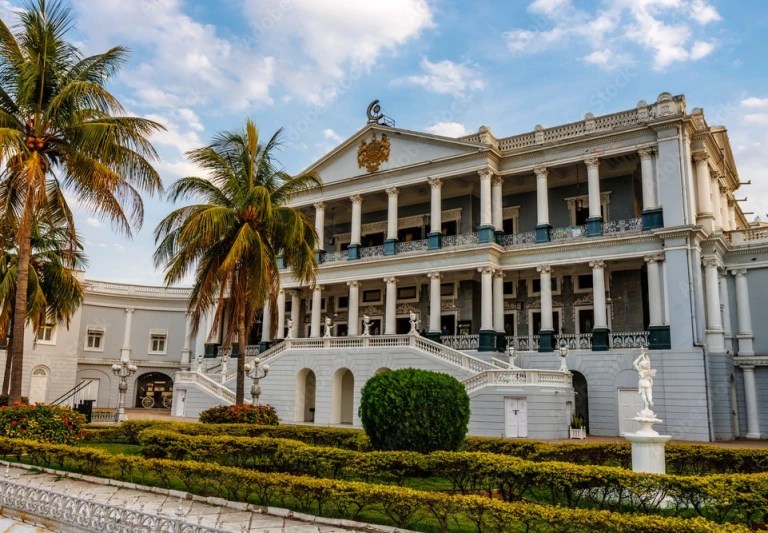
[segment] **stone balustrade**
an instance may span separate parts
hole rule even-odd
[[[569,372],[526,369],[491,369],[462,381],[468,394],[485,387],[492,386],[539,386],[568,388],[572,387],[572,376]]]
[[[732,246],[747,246],[755,244],[760,244],[768,242],[768,226],[764,227],[758,227],[733,231],[727,232],[727,238]]]

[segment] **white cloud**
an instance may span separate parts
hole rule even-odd
[[[431,134],[455,138],[467,135],[470,133],[463,124],[455,122],[438,122],[427,127],[426,131]]]
[[[180,113],[171,112],[163,115],[153,114],[146,114],[145,118],[158,122],[164,125],[166,130],[155,133],[151,138],[153,144],[169,146],[175,148],[181,156],[190,150],[201,147],[204,144],[197,133],[203,129],[199,122],[180,124]],[[199,129],[196,125],[200,125]]]
[[[90,226],[96,228],[100,228],[103,224],[98,220],[94,218],[88,218],[84,221]]]
[[[742,107],[751,108],[768,108],[768,98],[750,97],[743,99],[740,103]]]
[[[104,243],[99,243],[87,240],[85,242],[85,247],[92,247],[105,248],[108,246]]]
[[[768,113],[758,113],[756,114],[747,114],[744,116],[744,120],[747,124],[768,125]]]
[[[514,54],[534,53],[553,48],[585,44],[591,51],[583,56],[584,61],[605,68],[614,68],[619,64],[631,61],[630,50],[634,45],[653,53],[653,69],[662,70],[675,63],[699,60],[709,55],[716,49],[717,43],[700,29],[695,31],[689,24],[691,18],[702,27],[721,19],[716,9],[704,0],[620,0],[604,1],[602,6],[592,12],[576,8],[572,0],[535,0],[527,6],[529,12],[538,17],[536,29],[515,28],[505,34],[507,47]]]
[[[452,94],[460,97],[468,92],[484,89],[484,85],[479,70],[476,66],[464,63],[462,64],[447,60],[432,63],[426,57],[421,59],[421,66],[423,74],[410,76],[394,80],[392,84],[410,84],[422,86],[430,91],[441,94]]]
[[[333,141],[337,143],[341,143],[343,139],[332,129],[328,128],[329,129],[324,129],[322,133],[324,137],[325,138]]]
[[[244,0],[244,12],[259,42],[259,50],[271,50],[280,59],[276,66],[280,80],[286,84],[286,89],[314,102],[324,102],[336,97],[340,90],[335,86],[342,81],[349,83],[372,68],[383,53],[396,51],[398,47],[416,38],[426,29],[434,26],[432,8],[427,0],[389,0],[385,2],[375,2],[352,0]]]

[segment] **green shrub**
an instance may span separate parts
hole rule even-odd
[[[355,520],[373,517],[378,521],[394,527],[427,531],[495,533],[526,531],[541,533],[701,533],[748,533],[750,529],[738,524],[720,525],[699,517],[691,519],[615,513],[582,509],[569,509],[523,502],[509,502],[473,495],[467,496],[415,490],[403,487],[386,486],[275,473],[264,473],[192,461],[178,461],[109,454],[101,450],[0,438],[0,454],[25,458],[36,465],[67,470],[137,483],[149,482],[165,488],[175,488],[181,484],[187,492],[242,502],[254,502],[262,506],[275,505],[322,516]],[[735,506],[744,502],[735,499]]]
[[[425,453],[437,450],[458,450],[467,432],[470,413],[469,398],[463,385],[453,377],[443,373],[408,368],[383,373],[373,377],[363,387],[359,415],[374,450],[407,450]]]
[[[199,418],[200,422],[207,424],[230,424],[234,423],[264,425],[275,426],[279,424],[277,413],[273,407],[268,405],[260,406],[254,406],[246,405],[236,406],[219,406],[208,409],[200,413]]]
[[[0,435],[12,438],[19,438],[51,443],[64,444],[71,444],[85,435],[83,427],[87,421],[84,416],[67,407],[42,404],[28,405],[19,403],[8,407],[4,406],[0,407]]]

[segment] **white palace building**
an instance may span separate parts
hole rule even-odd
[[[613,436],[638,429],[632,419],[642,407],[632,362],[646,344],[655,369],[655,412],[664,422],[660,431],[677,439],[703,441],[768,437],[768,323],[758,307],[768,301],[768,227],[748,224],[735,195],[741,184],[725,127],[707,125],[703,109],[686,110],[685,97],[663,93],[651,104],[641,101],[633,109],[550,128],[536,126],[532,132],[497,139],[487,126],[466,137],[452,138],[399,129],[372,104],[367,125],[308,169],[318,172],[325,186],[292,200],[315,222],[322,247],[316,287],[302,287],[283,269],[275,340],[269,337],[270,326],[258,319],[245,357],[259,356],[272,370],[261,382],[261,401],[275,406],[284,421],[321,425],[360,424],[357,413],[362,386],[376,373],[409,366],[450,373],[465,385],[471,399],[471,435],[566,439],[572,413],[582,414],[591,435]],[[130,359],[139,369],[128,380],[128,406],[170,406],[174,416],[195,417],[205,408],[234,402],[234,354],[220,350],[221,330],[190,337],[185,312],[189,290],[86,281],[86,302],[68,326],[55,324],[28,338],[23,391],[33,401],[52,402],[77,387],[79,398],[94,399],[98,410],[116,408],[119,384],[110,367],[121,359]],[[508,345],[515,349],[511,366]]]

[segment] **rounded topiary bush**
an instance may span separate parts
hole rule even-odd
[[[438,450],[457,450],[463,442],[467,431],[470,414],[470,402],[464,386],[453,377],[443,373],[408,368],[379,374],[370,379],[363,388],[359,414],[362,424],[374,449],[379,450],[406,450],[427,453]]]
[[[86,420],[84,416],[67,407],[42,404],[30,405],[17,402],[9,407],[4,406],[0,407],[0,436],[4,437],[25,439],[57,444],[71,444],[84,437]]]
[[[245,405],[237,406],[234,405],[230,406],[219,406],[210,408],[200,413],[199,418],[200,422],[206,424],[226,424],[237,423],[263,425],[279,425],[278,415],[275,409],[269,405],[263,405],[255,406]]]

